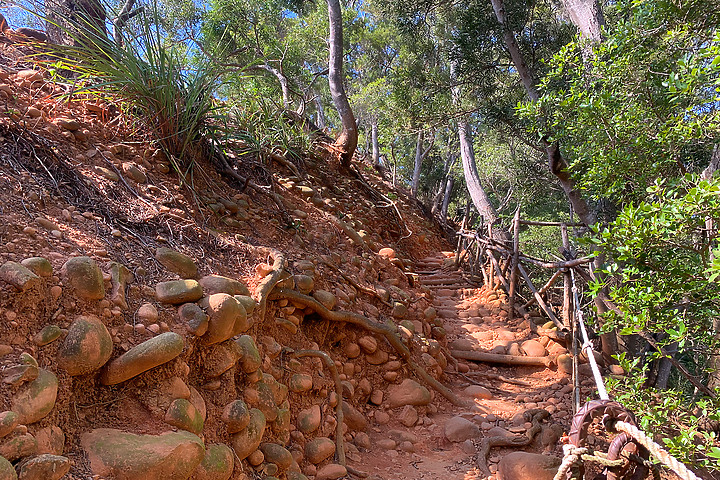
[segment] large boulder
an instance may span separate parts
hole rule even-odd
[[[202,288],[198,282],[190,279],[191,280],[177,280],[161,282],[156,285],[156,296],[158,300],[163,303],[176,304],[181,304],[190,302],[194,302],[202,298],[203,292]]]
[[[236,295],[249,296],[250,293],[246,285],[234,279],[218,275],[208,275],[202,278],[201,278],[199,282],[206,294],[209,295],[219,293],[225,293],[231,295]]]
[[[160,435],[138,435],[114,429],[102,428],[84,434],[81,438],[82,447],[87,453],[91,468],[93,473],[105,477],[110,477],[116,480],[187,480],[206,454],[202,439],[187,431],[167,432]]]
[[[478,426],[472,422],[460,416],[456,416],[447,420],[444,427],[445,436],[449,441],[458,443],[470,439],[477,438],[480,434],[480,430]]]
[[[179,275],[182,278],[194,278],[197,274],[197,267],[192,258],[181,253],[165,247],[161,247],[156,250],[155,258],[168,270]]]
[[[209,296],[200,304],[205,307],[209,317],[209,322],[207,332],[203,337],[206,344],[214,344],[226,340],[248,328],[247,315],[243,306],[231,295],[224,293],[218,293]]]
[[[431,395],[428,389],[411,379],[406,379],[399,385],[395,385],[390,388],[388,396],[388,403],[391,408],[407,405],[413,405],[417,406],[428,405],[431,400]]]
[[[124,354],[112,361],[106,368],[101,377],[101,383],[105,385],[112,385],[126,381],[146,371],[163,364],[177,357],[182,351],[184,347],[184,340],[179,334],[172,332],[167,332],[148,340],[134,347]]]
[[[105,295],[104,280],[102,273],[96,262],[92,258],[85,256],[80,256],[69,259],[61,268],[61,275],[66,285],[70,287],[76,296],[84,300],[99,300],[103,299]]]
[[[232,447],[239,460],[243,460],[259,448],[266,426],[266,420],[265,415],[259,410],[254,408],[250,410],[250,421],[246,428],[240,432],[232,436]]]
[[[204,458],[195,470],[191,478],[194,480],[229,480],[233,472],[234,466],[234,457],[232,449],[226,445],[222,444],[216,444],[207,446]]]
[[[58,365],[67,371],[69,375],[74,376],[87,374],[99,369],[109,360],[112,354],[113,344],[110,334],[104,324],[96,316],[80,316],[74,320],[69,329],[63,344],[60,348],[58,354]]]
[[[0,268],[0,279],[13,286],[18,290],[22,292],[39,284],[41,278],[28,268],[25,266],[19,263],[8,261],[3,264]]]
[[[11,410],[17,414],[19,423],[27,425],[38,421],[47,416],[51,411],[55,404],[58,390],[58,380],[55,374],[47,370],[41,368],[36,379],[24,385],[14,396]]]
[[[502,458],[498,466],[498,480],[552,480],[556,474],[561,462],[559,458],[551,456],[517,451],[510,453]]]

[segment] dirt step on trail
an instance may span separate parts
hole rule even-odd
[[[456,480],[497,479],[497,465],[501,458],[514,450],[509,448],[492,448],[485,463],[492,475],[486,476],[478,465],[478,450],[484,437],[524,435],[531,425],[522,414],[527,410],[541,408],[551,414],[542,423],[542,431],[524,451],[563,456],[558,441],[563,432],[567,432],[571,418],[571,389],[569,377],[555,368],[495,365],[459,361],[456,370],[451,359],[442,380],[460,397],[473,403],[467,408],[454,406],[447,401],[436,398],[437,407],[406,406],[393,409],[386,406],[387,415],[376,415],[369,429],[369,448],[349,456],[350,461],[376,479],[392,480],[431,479]],[[441,252],[416,262],[421,284],[429,288],[433,295],[433,306],[438,316],[430,323],[446,331],[445,346],[449,349],[508,354],[553,357],[565,352],[565,347],[546,337],[539,337],[531,332],[529,325],[533,318],[512,318],[503,294],[468,283],[459,272],[451,268],[454,252]]]

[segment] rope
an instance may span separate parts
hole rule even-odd
[[[574,298],[574,303],[576,314],[576,318],[579,325],[582,336],[583,344],[581,350],[584,351],[588,359],[598,391],[599,399],[609,400],[608,394],[593,352],[592,344],[589,338],[583,317],[583,314],[579,307],[579,301],[577,285],[576,286],[574,272],[571,268],[572,290]]]
[[[645,433],[635,426],[626,422],[620,421],[616,421],[613,426],[617,431],[626,433],[643,446],[656,458],[662,463],[673,471],[684,480],[700,480],[694,473],[687,469],[685,465],[680,462],[649,437]]]
[[[579,466],[582,462],[582,455],[588,454],[589,449],[584,447],[578,448],[571,444],[567,444],[563,446],[564,456],[563,461],[553,479],[554,480],[566,480],[568,471],[575,466]]]

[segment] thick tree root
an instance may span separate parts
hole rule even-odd
[[[273,258],[272,272],[265,277],[258,286],[256,290],[256,297],[255,299],[258,303],[258,315],[260,323],[264,320],[268,297],[273,288],[275,287],[284,271],[286,264],[286,258],[284,254],[278,250],[268,247],[262,247],[263,250],[267,250],[269,256]]]
[[[337,400],[335,409],[336,417],[336,430],[335,434],[336,452],[337,462],[346,467],[346,461],[344,447],[343,424],[344,420],[343,405],[343,387],[335,363],[332,359],[326,352],[318,350],[303,350],[297,351],[290,355],[296,358],[311,357],[316,357],[322,359],[326,366],[329,370],[334,380]]]
[[[344,322],[359,326],[372,332],[383,336],[410,367],[415,374],[454,405],[469,408],[472,404],[459,398],[450,390],[429,374],[413,360],[410,350],[402,342],[390,326],[376,322],[364,316],[351,312],[329,310],[314,298],[289,289],[277,289],[270,294],[269,300],[287,299],[313,309],[319,315],[326,320],[336,322]]]
[[[535,437],[542,429],[540,422],[550,416],[549,412],[543,409],[532,409],[524,413],[525,420],[533,423],[531,427],[524,435],[502,436],[484,437],[478,450],[477,463],[478,468],[482,471],[485,477],[492,476],[487,464],[487,457],[491,448],[496,447],[512,447],[517,448],[527,446],[533,441]]]
[[[494,363],[512,365],[526,365],[551,367],[554,363],[552,359],[548,357],[533,357],[509,355],[487,353],[471,351],[451,350],[451,354],[456,358],[481,362]]]

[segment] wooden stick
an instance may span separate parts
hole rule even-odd
[[[492,253],[490,255],[491,261],[493,264],[495,268],[495,272],[497,277],[506,289],[510,289],[508,283],[504,277],[498,261]]]
[[[537,291],[534,286],[522,264],[520,264],[518,268],[520,273],[528,286],[533,293],[538,304],[543,310],[553,323],[560,329],[564,329],[564,325],[559,321],[552,311],[547,305]]]
[[[455,358],[480,362],[514,365],[526,365],[551,367],[553,363],[552,359],[548,357],[536,357],[495,354],[473,351],[451,350],[451,353]]]
[[[519,254],[519,250],[520,208],[519,206],[515,213],[513,224],[513,252],[511,264],[510,282],[508,296],[509,294],[509,306],[511,315],[515,315],[515,295],[517,287]]]
[[[520,223],[525,225],[546,226],[560,226],[564,225],[574,227],[583,227],[587,225],[581,223],[572,223],[560,222],[538,221],[524,220],[520,220]]]
[[[562,269],[558,269],[544,286],[538,290],[538,294],[543,295],[555,282],[563,273]],[[536,302],[535,296],[523,305],[523,308],[527,308],[531,305]]]
[[[566,328],[570,328],[571,322],[571,294],[572,296],[571,287],[572,281],[570,272],[567,268],[563,275],[564,279],[563,311],[563,323]],[[566,224],[562,224],[561,229],[563,247],[568,253],[570,250],[570,246],[568,232]]]

